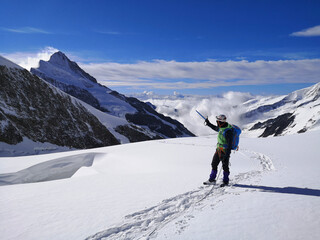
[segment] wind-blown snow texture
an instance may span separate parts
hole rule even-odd
[[[16,175],[17,179],[32,177],[26,184],[5,185],[0,187],[0,234],[2,239],[126,239],[213,239],[282,239],[317,239],[320,233],[320,184],[318,180],[320,176],[317,149],[320,143],[320,130],[307,133],[270,138],[248,138],[241,136],[240,151],[231,154],[231,180],[232,186],[224,188],[202,186],[202,182],[207,179],[210,172],[210,163],[216,141],[215,136],[152,141],[79,151],[15,158],[0,158],[0,178],[10,173],[24,172],[24,175]],[[86,159],[91,162],[82,167],[69,178],[58,177],[42,182],[37,182],[37,175],[42,175],[42,171],[65,169],[70,162],[86,163]]]

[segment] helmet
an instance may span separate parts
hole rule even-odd
[[[216,120],[220,122],[226,122],[227,118],[225,115],[221,114],[222,115],[216,116]]]

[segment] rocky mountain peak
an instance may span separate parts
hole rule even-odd
[[[59,71],[63,70],[64,71],[69,75],[71,75],[76,78],[81,79],[86,79],[90,81],[90,82],[97,83],[97,80],[89,74],[80,68],[76,62],[70,60],[63,52],[59,51],[58,51],[51,56],[48,62],[42,61],[41,59],[40,64],[40,65],[38,69],[32,69],[31,72],[35,71],[36,70],[40,71],[45,70],[45,72],[48,72],[48,69],[59,69]],[[50,76],[53,77],[54,79],[54,76]]]
[[[63,52],[59,51],[57,52],[52,55],[51,56],[49,60],[50,63],[57,65],[63,66],[67,65],[68,66],[71,62],[71,61]]]

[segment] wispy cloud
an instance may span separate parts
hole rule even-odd
[[[44,47],[46,48],[39,50],[41,51],[33,52],[23,52],[5,53],[1,53],[1,55],[15,63],[27,69],[28,71],[32,67],[37,67],[39,63],[40,60],[48,61],[49,60],[51,55],[56,52],[58,51],[58,49],[51,47]]]
[[[112,31],[98,30],[93,30],[94,32],[107,35],[120,35],[123,33],[116,31]]]
[[[28,34],[52,34],[51,32],[47,31],[46,31],[42,29],[31,27],[14,28],[7,28],[1,27],[3,28],[0,28],[2,31],[13,32],[11,33]]]
[[[218,62],[214,61],[196,62],[181,62],[160,60],[156,60],[149,62],[143,61],[132,64],[106,63],[79,64],[81,67],[95,77],[101,82],[109,86],[130,86],[134,88],[175,89],[190,89],[209,88],[223,86],[252,85],[286,83],[304,83],[308,82],[313,83],[319,81],[320,71],[320,59],[305,59],[303,60],[255,61],[251,62],[245,60],[239,61],[230,61]]]
[[[320,36],[320,25],[319,25],[309,28],[290,34],[291,36],[304,37],[311,37]]]

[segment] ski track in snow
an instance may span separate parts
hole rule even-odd
[[[238,174],[233,177],[231,186],[227,187],[219,187],[219,185],[207,186],[202,186],[196,190],[187,192],[165,200],[157,205],[135,213],[125,216],[123,222],[115,226],[86,238],[86,240],[126,240],[133,239],[146,240],[154,238],[157,236],[157,232],[167,224],[183,215],[185,215],[183,219],[175,223],[177,228],[177,234],[181,233],[188,225],[188,221],[194,218],[191,213],[193,209],[200,210],[212,203],[212,198],[216,199],[216,204],[224,200],[219,200],[219,197],[228,194],[233,194],[227,190],[233,187],[232,185],[259,175],[263,172],[267,171],[271,171],[275,169],[273,164],[271,158],[261,153],[256,152],[244,149],[238,152],[245,157],[259,162],[263,170],[256,170]]]

